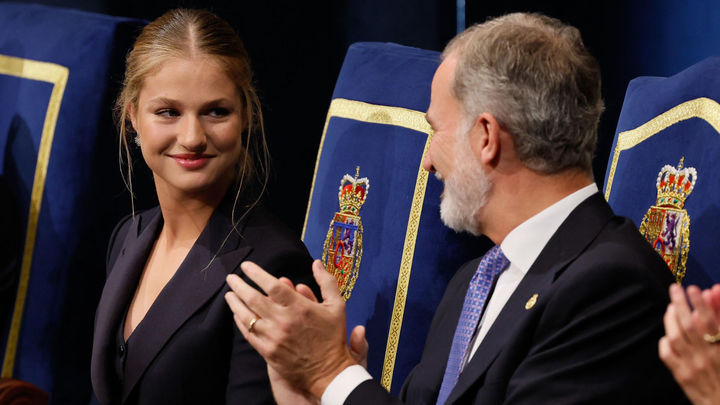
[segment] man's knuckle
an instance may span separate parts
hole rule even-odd
[[[683,337],[677,334],[673,334],[668,336],[668,342],[672,348],[677,348],[681,346],[683,342]]]
[[[283,294],[286,290],[287,286],[279,282],[276,282],[269,287],[267,291],[268,295],[272,296],[276,296],[280,294]]]
[[[302,319],[306,319],[310,318],[312,314],[312,309],[308,306],[301,306],[301,307],[297,309],[297,314],[298,318]]]
[[[671,356],[669,350],[664,346],[660,346],[659,352],[659,356],[662,361],[666,363],[670,360],[671,360]]]
[[[246,298],[245,302],[249,307],[253,308],[258,306],[260,302],[261,298],[258,294],[251,294]]]
[[[709,359],[704,356],[697,356],[694,362],[693,363],[693,371],[699,374],[709,370],[710,366],[710,364]]]
[[[694,326],[692,322],[690,321],[685,321],[681,323],[681,327],[684,332],[689,333],[693,333],[694,331]]]

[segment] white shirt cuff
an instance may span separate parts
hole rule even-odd
[[[321,405],[342,405],[353,390],[363,382],[372,378],[365,368],[359,365],[354,365],[346,368],[332,380],[322,395],[321,400]]]

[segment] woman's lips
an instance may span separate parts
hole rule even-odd
[[[213,155],[201,154],[174,154],[170,155],[180,166],[186,169],[193,170],[198,169],[204,167],[208,163],[210,159],[214,157]]]

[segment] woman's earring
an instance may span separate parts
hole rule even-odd
[[[139,134],[135,134],[137,135],[134,138],[134,142],[139,148],[141,145],[141,140]]]

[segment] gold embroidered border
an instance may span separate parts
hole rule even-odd
[[[387,343],[381,380],[381,384],[389,391],[391,387],[392,379],[404,312],[417,235],[428,178],[428,173],[422,166],[433,134],[429,134],[421,157],[406,234],[403,251],[391,322]]]
[[[56,64],[0,55],[0,74],[8,75],[26,79],[47,82],[54,85],[50,96],[43,126],[31,194],[25,242],[18,286],[11,324],[2,367],[1,377],[12,378],[21,324],[29,281],[38,223],[51,149],[60,108],[69,73],[68,68]]]
[[[607,184],[605,192],[605,199],[609,201],[609,198],[620,154],[623,150],[628,150],[648,139],[663,130],[681,121],[693,118],[701,118],[710,124],[716,131],[720,133],[720,104],[709,98],[702,97],[682,103],[676,106],[634,129],[622,132],[618,136],[617,143],[613,153],[613,157],[609,171]]]
[[[308,217],[318,168],[329,122],[332,117],[340,117],[365,122],[398,126],[424,133],[428,135],[419,164],[415,187],[405,237],[388,337],[381,379],[382,386],[389,391],[391,387],[394,368],[406,301],[417,236],[428,177],[428,172],[422,168],[422,164],[428,149],[432,136],[432,130],[425,118],[424,112],[395,107],[385,106],[338,98],[331,101],[319,148],[302,235],[304,241]]]

